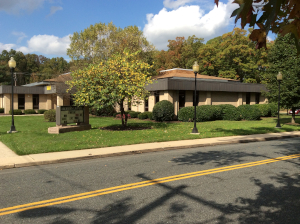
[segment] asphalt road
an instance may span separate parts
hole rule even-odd
[[[295,155],[300,153],[300,138],[293,138],[273,141],[175,150],[115,157],[33,167],[0,170],[0,223],[96,223],[295,223],[300,224],[300,155]]]

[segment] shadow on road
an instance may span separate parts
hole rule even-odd
[[[76,208],[69,204],[64,204],[60,206],[51,206],[24,211],[16,214],[20,219],[25,220],[39,221],[44,217],[48,218],[53,216],[52,223],[76,223],[72,220],[73,215],[80,216],[81,212],[91,219],[85,219],[85,223],[153,223],[153,221],[148,219],[151,213],[163,206],[168,208],[155,223],[189,223],[189,216],[194,214],[198,215],[199,219],[196,223],[275,223],[273,224],[291,223],[300,224],[300,173],[287,173],[283,172],[276,175],[269,174],[268,179],[250,178],[249,191],[254,192],[252,197],[240,197],[224,198],[225,202],[207,199],[210,197],[201,194],[201,191],[192,191],[198,187],[186,184],[177,186],[173,184],[159,182],[150,178],[145,174],[138,174],[137,177],[154,183],[153,187],[159,189],[163,189],[163,194],[157,197],[143,199],[138,197],[134,194],[114,201],[110,203],[102,203],[101,198],[98,199],[99,204],[90,209],[83,206],[76,206]],[[172,160],[180,165],[203,164],[210,162],[217,166],[224,166],[231,165],[236,162],[241,163],[252,157],[263,157],[258,153],[215,151],[203,152],[200,151],[188,154]],[[293,141],[284,143],[274,142],[273,146],[280,145],[280,149],[277,153],[288,155],[300,153],[300,139],[293,139]],[[300,164],[294,161],[299,161],[299,159],[295,159],[285,161],[298,168]],[[211,211],[211,214],[204,214],[203,209]],[[222,192],[216,192],[221,198]],[[141,201],[140,204],[135,204],[136,200]],[[81,200],[76,202],[80,204]]]

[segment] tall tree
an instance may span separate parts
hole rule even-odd
[[[247,35],[247,31],[239,28],[235,28],[232,32],[227,33],[210,41],[203,47],[199,49],[199,60],[200,70],[203,74],[239,80],[242,82],[251,83],[259,83],[260,79],[257,68],[264,62],[267,60],[267,54],[264,49],[256,50],[253,42],[248,39]]]
[[[283,76],[283,79],[281,83],[280,100],[281,106],[287,109],[293,108],[292,118],[291,122],[295,124],[295,110],[300,104],[300,60],[297,56],[297,50],[294,46],[294,41],[290,33],[284,37],[280,36],[275,40],[275,44],[271,49],[268,55],[270,66],[267,71],[262,77],[262,83],[266,84],[268,91],[264,93],[270,102],[277,102],[278,98],[278,90],[279,92],[277,77],[278,72],[281,72]]]
[[[248,23],[250,27],[257,25],[259,29],[254,29],[250,36],[250,39],[257,42],[256,47],[259,48],[266,47],[266,38],[269,31],[271,31],[278,34],[285,35],[289,33],[294,40],[294,44],[297,48],[298,54],[300,53],[300,46],[299,42],[300,36],[300,0],[235,0],[233,3],[239,4],[239,8],[235,9],[232,13],[231,17],[235,17],[235,23],[241,18],[241,27],[244,28]],[[218,7],[219,0],[214,0]]]
[[[176,68],[186,68],[190,69],[197,58],[198,50],[200,48],[204,45],[203,43],[204,39],[202,38],[197,38],[194,34],[193,36],[189,36],[187,40],[183,37],[176,37],[175,40],[168,40],[169,44],[168,45],[168,50],[166,51],[162,50],[156,53],[154,61],[155,61],[155,65],[154,65],[157,72],[161,71],[162,70]]]
[[[90,63],[97,64],[102,60],[106,60],[114,54],[118,52],[122,53],[125,48],[132,52],[140,51],[136,56],[138,58],[147,61],[149,56],[154,49],[153,45],[151,45],[143,35],[143,32],[139,30],[137,26],[130,26],[123,29],[116,27],[112,22],[108,24],[98,23],[92,25],[79,33],[77,31],[72,35],[70,47],[67,51],[68,56],[72,59],[73,63],[76,63],[72,67],[73,69],[82,68],[86,65]]]
[[[150,83],[152,82],[149,76],[149,70],[151,66],[139,59],[136,59],[139,52],[131,53],[126,49],[121,53],[116,53],[106,60],[101,62],[97,65],[91,64],[86,68],[71,73],[73,79],[68,82],[70,89],[75,87],[77,91],[73,96],[75,104],[80,105],[87,105],[99,109],[103,108],[104,106],[115,106],[116,103],[120,106],[122,121],[122,125],[124,128],[127,124],[127,116],[124,110],[124,104],[126,99],[132,99],[133,97],[142,99],[148,96],[148,91],[144,88],[146,83]]]

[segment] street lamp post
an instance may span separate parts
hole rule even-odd
[[[196,60],[193,66],[193,71],[195,75],[195,86],[194,101],[194,127],[191,134],[199,134],[198,130],[196,126],[196,80],[197,82],[196,77],[199,70],[199,66]]]
[[[13,133],[17,132],[14,125],[14,110],[13,106],[14,102],[14,95],[13,88],[14,80],[13,73],[16,66],[16,62],[12,56],[8,63],[9,66],[11,71],[11,83],[12,87],[11,100],[11,107],[12,119],[12,123],[10,131],[6,132],[9,133]]]
[[[280,71],[277,76],[277,80],[279,85],[278,102],[278,116],[276,128],[281,128],[280,121],[280,84],[282,80],[282,75]]]

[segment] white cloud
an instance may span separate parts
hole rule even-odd
[[[273,39],[269,36],[267,36],[267,40],[269,41],[273,41]]]
[[[13,44],[6,44],[0,43],[0,53],[4,50],[5,50],[9,51],[17,45]]]
[[[18,43],[20,43],[23,39],[27,37],[25,33],[21,32],[12,32],[13,35],[18,36],[17,44]]]
[[[27,41],[27,46],[22,46],[14,44],[6,44],[0,43],[0,53],[4,50],[10,51],[8,50],[12,49],[16,49],[15,50],[23,52],[25,54],[30,53],[34,53],[44,55],[66,56],[67,56],[67,47],[68,49],[71,42],[70,39],[71,34],[61,38],[53,35],[36,35],[31,38],[31,39]]]
[[[28,42],[27,40],[28,45],[27,47],[23,46],[18,48],[17,50],[22,52],[25,53],[37,52],[44,55],[60,55],[65,56],[66,54],[67,49],[69,46],[71,42],[69,37],[70,35],[60,38],[56,36],[52,35],[34,35]]]
[[[186,4],[195,1],[193,0],[164,0],[163,3],[164,7],[172,9],[175,9]]]
[[[22,11],[26,11],[31,12],[38,8],[42,5],[45,0],[1,0],[0,3],[0,11],[4,11],[10,14],[19,14],[21,10]]]
[[[58,11],[64,9],[60,6],[52,6],[50,10],[50,14],[47,16],[50,16],[57,12]]]
[[[147,23],[144,28],[144,34],[150,42],[154,44],[159,50],[166,49],[168,44],[168,40],[174,40],[178,36],[183,36],[186,38],[189,36],[195,35],[200,38],[204,38],[206,41],[217,36],[219,36],[226,32],[228,32],[226,28],[231,24],[233,19],[230,19],[230,16],[233,10],[239,6],[236,4],[231,4],[232,0],[228,0],[230,1],[226,4],[220,2],[218,7],[215,5],[213,9],[206,14],[204,10],[197,5],[186,6],[182,6],[177,9],[170,11],[164,8],[156,15],[151,14],[147,14]]]

